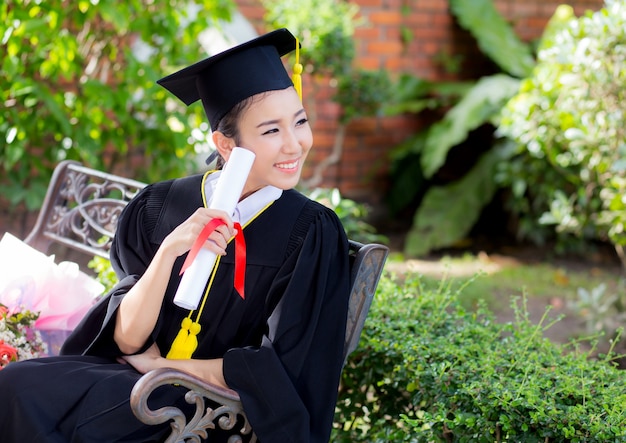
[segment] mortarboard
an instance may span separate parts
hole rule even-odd
[[[294,84],[282,64],[281,57],[295,49],[299,44],[296,38],[287,29],[283,28],[271,32],[229,49],[185,68],[161,79],[156,82],[176,96],[187,105],[201,100],[212,129],[215,130],[221,118],[239,102],[261,92],[284,89]]]

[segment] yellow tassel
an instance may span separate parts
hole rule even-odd
[[[197,336],[201,329],[201,325],[197,322],[193,322],[188,316],[182,320],[181,327],[166,357],[169,359],[190,359],[198,346]]]
[[[198,344],[197,336],[201,329],[201,325],[196,322],[192,322],[189,330],[189,334],[184,344],[184,353],[183,359],[190,359],[197,348]]]
[[[302,101],[302,80],[301,75],[303,71],[303,66],[299,62],[299,50],[300,46],[298,38],[296,36],[296,52],[295,56],[296,58],[293,70],[292,80],[294,84],[294,87],[301,101]]]
[[[192,325],[192,321],[188,316],[182,320],[181,324],[181,328],[172,344],[171,348],[166,357],[166,358],[171,359],[184,359],[186,342],[189,335],[189,331]]]

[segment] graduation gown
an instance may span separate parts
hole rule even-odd
[[[246,261],[245,300],[234,290],[234,247],[232,241],[221,259],[200,320],[202,327],[193,358],[203,359],[223,357],[223,370],[227,385],[238,392],[253,429],[261,442],[328,442],[333,418],[341,369],[349,289],[348,245],[344,230],[333,211],[293,190],[287,190],[245,227]],[[89,312],[64,345],[61,356],[15,363],[0,372],[0,391],[4,400],[0,403],[0,435],[3,441],[156,441],[168,432],[169,426],[145,426],[133,416],[128,403],[130,391],[140,374],[128,365],[117,364],[114,359],[121,354],[113,339],[116,311],[123,297],[144,272],[165,237],[202,205],[202,175],[149,185],[134,198],[122,213],[111,251],[112,264],[120,279],[118,285]],[[189,311],[172,304],[180,279],[179,272],[186,255],[182,255],[175,263],[156,326],[144,349],[156,342],[163,355],[167,353]],[[167,386],[154,396],[153,406],[173,403],[184,406],[181,387]],[[222,441],[224,436],[213,434],[208,441]]]

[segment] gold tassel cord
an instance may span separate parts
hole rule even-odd
[[[172,344],[171,348],[166,357],[168,359],[183,359],[185,352],[185,343],[189,335],[189,331],[193,322],[190,317],[185,317],[181,323],[181,328],[178,333]]]
[[[301,63],[300,65],[299,58],[300,46],[298,38],[296,36],[296,53],[295,55],[296,59],[295,63],[293,67],[293,71],[292,80],[294,84],[294,87],[301,101],[302,101],[302,80],[301,75],[303,71],[303,67]]]
[[[198,345],[198,340],[197,336],[201,329],[201,325],[197,321],[191,323],[189,330],[189,335],[185,341],[183,350],[184,354],[183,359],[191,359],[192,356]]]

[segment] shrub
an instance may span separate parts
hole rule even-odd
[[[104,286],[104,293],[108,292],[114,287],[118,280],[109,260],[105,258],[97,256],[94,256],[88,263],[88,267],[93,270],[97,280]]]
[[[463,288],[454,289],[450,282],[445,282],[435,291],[424,291],[414,277],[401,285],[384,276],[381,282],[358,348],[350,357],[343,374],[336,414],[334,441],[348,442],[357,441],[377,442],[396,441],[425,442],[568,442],[583,441],[587,442],[626,441],[626,395],[623,390],[626,375],[612,364],[613,353],[594,359],[590,357],[594,351],[574,344],[563,346],[552,343],[544,336],[545,320],[535,324],[529,320],[523,299],[514,299],[515,321],[499,324],[488,309],[480,304],[475,311],[466,310],[458,300]]]
[[[544,37],[533,74],[523,81],[518,93],[503,110],[499,131],[517,144],[517,156],[511,161],[503,162],[499,176],[500,182],[512,188],[511,208],[520,217],[521,234],[530,238],[543,230],[544,236],[556,228],[562,245],[575,244],[573,239],[611,241],[626,266],[623,248],[626,243],[626,204],[623,196],[626,189],[626,118],[623,105],[626,95],[626,0],[607,0],[604,9],[570,21],[558,32]]]
[[[375,227],[367,222],[369,207],[365,204],[343,197],[337,188],[316,188],[305,193],[310,198],[330,208],[336,213],[340,220],[348,237],[353,240],[363,243],[370,243],[374,242],[383,243],[388,243],[388,237],[378,233]]]
[[[0,59],[1,63],[0,88],[3,107],[0,113],[0,195],[14,206],[24,202],[29,210],[40,208],[54,166],[61,160],[72,159],[98,169],[109,171],[124,170],[144,181],[175,177],[196,169],[194,150],[206,143],[204,133],[206,125],[201,105],[187,108],[154,82],[161,76],[206,56],[197,37],[206,28],[230,17],[235,4],[227,0],[173,0],[162,2],[151,0],[44,1],[11,0],[0,2]]]

